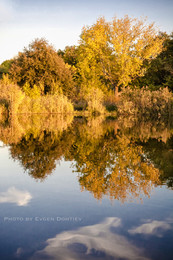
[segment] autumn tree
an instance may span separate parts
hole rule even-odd
[[[75,46],[66,46],[64,50],[60,50],[60,48],[57,53],[58,53],[58,55],[62,57],[65,63],[67,63],[72,66],[75,66],[76,67],[78,60],[78,47],[74,45]]]
[[[141,87],[145,85],[149,86],[152,90],[154,87],[154,89],[162,87],[167,87],[171,90],[173,91],[173,33],[169,35],[165,33],[161,33],[161,35],[163,35],[165,40],[164,41],[163,45],[164,47],[161,53],[150,63],[148,67],[147,72],[144,77],[139,77],[132,83],[137,86]]]
[[[36,84],[40,89],[43,95],[49,93],[54,94],[60,87],[66,95],[70,95],[73,90],[73,82],[72,75],[71,71],[69,67],[57,53],[53,46],[49,45],[47,41],[43,39],[37,39],[31,43],[28,48],[24,48],[24,52],[19,52],[18,56],[14,59],[9,72],[12,79],[22,87],[27,83],[29,83],[32,89]]]
[[[88,125],[80,124],[79,128],[76,132],[76,139],[69,151],[73,159],[75,171],[78,173],[79,182],[82,190],[88,190],[98,199],[102,199],[106,195],[110,197],[110,199],[117,199],[123,202],[140,198],[144,195],[149,196],[152,189],[155,185],[159,184],[159,170],[154,166],[150,160],[147,160],[146,155],[144,154],[142,146],[136,143],[136,140],[122,133],[123,129],[116,131],[117,126],[117,122],[113,122],[110,124],[102,119],[97,118],[90,121],[89,118]]]
[[[59,49],[57,52],[59,56],[63,59],[65,63],[69,65],[71,72],[72,70],[73,79],[75,83],[75,88],[73,88],[73,98],[78,96],[80,86],[79,81],[80,76],[77,67],[79,55],[79,46],[78,46],[72,45],[74,46],[66,46],[64,50]]]
[[[115,16],[111,22],[107,22],[103,17],[98,19],[92,26],[84,27],[81,34],[80,39],[79,69],[81,76],[83,85],[88,85],[91,81],[93,85],[97,83],[100,88],[114,89],[117,93],[120,86],[126,86],[139,75],[144,75],[145,71],[144,65],[146,61],[151,62],[162,50],[163,38],[159,36],[153,24],[147,24],[146,20],[142,19],[132,19],[126,15],[124,18],[119,19]]]

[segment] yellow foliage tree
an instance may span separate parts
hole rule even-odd
[[[106,22],[105,18],[99,18],[93,26],[84,27],[81,34],[80,38],[79,65],[79,69],[81,76],[83,85],[86,86],[91,81],[99,82],[100,87],[106,87],[109,89],[114,89],[117,94],[119,86],[126,86],[137,76],[145,74],[144,64],[151,61],[153,59],[162,51],[164,39],[158,33],[153,24],[147,24],[146,19],[132,19],[126,15],[124,18],[119,19],[115,16],[111,22]]]

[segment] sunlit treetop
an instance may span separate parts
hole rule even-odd
[[[127,86],[136,76],[143,75],[145,71],[144,62],[149,62],[157,56],[162,51],[164,38],[159,35],[153,23],[152,24],[148,24],[146,19],[141,19],[131,18],[126,15],[125,17],[121,18],[114,17],[111,22],[107,22],[104,17],[98,19],[95,24],[83,28],[80,38],[80,49],[79,68],[84,82],[90,80],[94,77],[99,79],[103,84],[108,85],[113,88],[120,86]]]

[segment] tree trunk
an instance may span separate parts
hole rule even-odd
[[[115,86],[114,88],[115,98],[118,99],[119,93],[119,91],[118,86]]]

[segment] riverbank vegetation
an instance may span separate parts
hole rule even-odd
[[[99,18],[94,25],[83,27],[78,46],[68,46],[63,50],[57,50],[44,39],[36,39],[27,47],[14,58],[3,62],[0,67],[0,116],[7,113],[12,114],[23,113],[27,114],[36,113],[41,113],[48,114],[59,113],[64,114],[68,113],[107,114],[114,113],[114,115],[156,117],[171,117],[173,113],[173,76],[173,36],[165,33],[158,32],[155,28],[154,24],[149,24],[145,19],[133,19],[125,15],[123,18],[114,17],[111,21],[107,22],[104,17]]]
[[[20,113],[29,114],[33,113],[44,114],[61,113],[61,114],[74,112],[73,111],[73,106],[72,104],[65,95],[61,92],[57,94],[54,94],[40,95],[40,91],[38,87],[35,85],[31,90],[29,87],[29,83],[27,83],[23,86],[23,90],[15,83],[8,78],[8,76],[4,76],[0,82],[0,90],[2,112],[4,114],[7,108],[9,114],[15,114]]]

